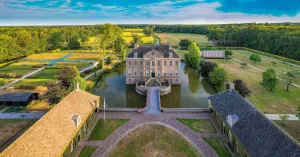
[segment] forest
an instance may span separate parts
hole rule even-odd
[[[154,29],[154,32],[179,33],[190,33],[206,35],[208,40],[213,41],[212,43],[219,46],[242,47],[246,47],[297,60],[300,60],[300,25],[298,24],[287,23],[273,24],[259,24],[251,23],[249,24],[236,24],[214,25],[145,25],[117,25],[121,28],[144,28],[145,26],[149,26]],[[111,32],[104,31],[104,25],[91,25],[89,26],[44,26],[10,27],[0,27],[0,60],[9,60],[26,56],[35,53],[40,53],[58,48],[65,49],[69,48],[67,45],[72,41],[88,42],[89,37],[102,35],[105,39],[105,33],[115,33],[115,31]],[[98,44],[104,48],[111,46],[110,44],[102,41]],[[123,33],[121,29],[116,29],[117,34]]]

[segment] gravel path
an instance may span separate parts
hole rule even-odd
[[[280,115],[286,115],[284,114],[265,114],[266,117],[271,120],[281,120],[280,117]],[[296,115],[290,114],[286,114],[289,116],[288,119],[289,120],[299,120],[298,116],[297,118]]]
[[[152,124],[162,125],[171,129],[175,131],[181,135],[189,142],[200,152],[202,156],[207,157],[216,157],[218,156],[214,150],[201,138],[204,137],[220,137],[219,133],[199,133],[195,132],[191,129],[185,125],[177,121],[176,118],[180,118],[203,119],[210,119],[210,115],[207,113],[164,113],[156,115],[150,114],[149,115],[145,114],[136,113],[130,112],[109,112],[105,114],[107,119],[121,119],[119,118],[128,119],[132,119],[117,129],[112,133],[103,141],[87,141],[88,134],[84,141],[79,144],[78,150],[74,156],[78,156],[84,146],[92,146],[97,148],[92,157],[101,157],[105,156],[114,148],[116,144],[131,132],[145,125]],[[98,119],[103,119],[103,113],[98,114]]]

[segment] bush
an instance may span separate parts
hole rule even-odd
[[[31,90],[36,89],[36,86],[28,85],[19,85],[21,86],[16,86],[15,89],[27,90]]]
[[[106,61],[106,65],[112,64],[111,63],[111,57],[109,57],[111,56],[107,57]]]
[[[263,61],[262,60],[259,55],[255,54],[251,54],[249,57],[249,60],[251,60],[256,63],[259,62]]]

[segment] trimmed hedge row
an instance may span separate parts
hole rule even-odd
[[[220,49],[237,50],[243,50],[247,51],[261,55],[269,57],[280,60],[280,61],[287,62],[298,65],[300,65],[300,61],[295,60],[288,58],[272,54],[256,50],[248,48],[242,47],[227,47],[211,46],[201,47],[202,51],[204,49],[214,50],[212,49]]]

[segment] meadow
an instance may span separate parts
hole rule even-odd
[[[209,45],[210,43],[207,39],[205,35],[198,34],[194,34],[178,33],[157,33],[156,35],[161,39],[161,43],[167,44],[168,42],[174,46],[178,46],[179,43],[181,39],[188,39],[194,41],[199,45]]]

